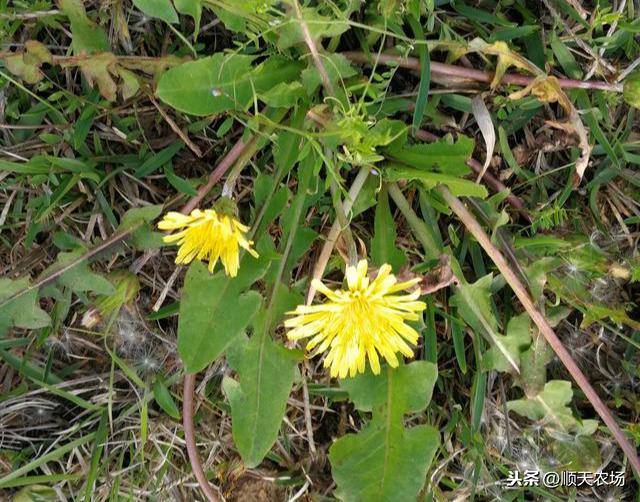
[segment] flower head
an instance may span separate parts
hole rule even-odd
[[[352,377],[359,373],[364,373],[367,358],[374,374],[380,374],[379,354],[393,367],[398,367],[397,352],[409,357],[413,356],[411,345],[415,345],[420,335],[404,321],[419,319],[419,315],[426,307],[426,303],[416,300],[420,295],[419,291],[407,294],[395,294],[419,283],[419,278],[399,284],[387,263],[379,269],[376,279],[370,280],[367,274],[367,261],[362,259],[356,267],[351,266],[346,269],[347,290],[331,290],[318,280],[314,280],[313,286],[329,300],[325,304],[307,306],[301,305],[288,314],[297,316],[285,321],[285,326],[292,329],[286,334],[291,341],[311,337],[306,347],[316,355],[329,349],[324,362],[324,367],[330,367],[331,377],[345,378],[348,374]]]
[[[254,258],[259,256],[252,247],[253,242],[247,239],[245,234],[250,229],[241,223],[234,217],[222,212],[212,209],[202,210],[197,209],[186,215],[176,212],[168,212],[158,224],[158,228],[165,230],[181,230],[177,233],[163,237],[164,242],[176,242],[180,246],[175,260],[177,264],[188,264],[194,259],[209,261],[208,270],[212,272],[219,258],[228,276],[236,277],[239,266],[239,247],[245,248]]]

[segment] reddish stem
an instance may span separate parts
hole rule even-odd
[[[213,489],[204,472],[199,456],[196,445],[193,416],[194,410],[195,374],[187,373],[184,379],[183,406],[183,424],[188,454],[193,471],[200,487],[209,501],[210,502],[220,502],[220,499]]]
[[[493,81],[494,73],[465,67],[435,62],[431,62],[430,67],[432,76],[448,77],[489,83]],[[412,57],[403,57],[391,54],[379,54],[374,57],[362,52],[342,52],[343,56],[356,63],[364,64],[376,62],[388,65],[394,65],[404,68],[419,71],[420,67],[419,59]],[[608,91],[613,92],[622,92],[622,84],[611,84],[601,81],[582,81],[563,78],[559,78],[558,82],[562,88],[576,88]],[[506,74],[501,78],[502,83],[526,86],[533,82],[534,77],[518,74]]]
[[[195,374],[186,373],[184,380],[183,403],[183,426],[189,459],[194,473],[201,489],[210,502],[220,502],[220,499],[213,489],[205,475],[197,448],[196,443],[193,417],[194,405]],[[208,182],[199,189],[197,194],[189,200],[181,210],[182,214],[188,214],[199,205],[199,203],[235,162],[240,158],[243,153],[255,140],[253,136],[245,143],[241,137],[229,151],[210,174]]]
[[[245,143],[241,137],[227,153],[211,173],[206,184],[199,188],[197,194],[190,199],[181,210],[180,212],[184,214],[188,214],[195,209],[206,195],[224,175],[228,170],[238,159],[249,145],[256,140],[252,137]]]

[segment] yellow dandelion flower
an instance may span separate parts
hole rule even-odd
[[[419,334],[404,321],[419,320],[419,315],[426,307],[425,302],[417,301],[420,291],[399,295],[395,294],[416,284],[420,279],[399,283],[391,271],[391,265],[385,264],[380,268],[376,278],[370,281],[367,275],[367,261],[362,259],[356,267],[351,266],[346,269],[347,290],[331,290],[318,280],[313,280],[313,286],[329,300],[322,305],[301,305],[288,315],[297,315],[285,321],[285,326],[290,329],[287,335],[292,341],[310,337],[306,350],[314,350],[313,356],[329,349],[324,361],[324,367],[330,367],[330,376],[342,378],[364,372],[367,357],[374,375],[380,373],[379,354],[393,367],[398,367],[397,352],[409,357],[413,357],[412,345],[416,345]]]
[[[241,223],[235,218],[212,209],[202,210],[197,209],[186,215],[176,212],[168,212],[158,224],[158,228],[164,230],[182,230],[177,233],[163,237],[164,242],[176,242],[180,246],[175,260],[177,264],[188,264],[194,259],[209,261],[208,268],[211,273],[220,258],[227,276],[236,277],[239,266],[239,248],[242,247],[257,259],[258,255],[252,247],[253,241],[248,240],[245,235],[249,228]]]

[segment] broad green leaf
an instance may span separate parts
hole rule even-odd
[[[259,231],[261,231],[273,222],[285,209],[290,198],[290,191],[287,186],[282,186],[274,192],[270,199],[266,201],[262,219],[260,223]]]
[[[246,466],[250,468],[258,465],[269,451],[277,439],[291,388],[298,375],[297,363],[301,356],[299,352],[286,349],[282,344],[271,339],[269,326],[281,319],[285,311],[290,310],[303,301],[301,295],[290,292],[280,284],[270,309],[264,309],[256,317],[254,324],[254,335],[249,339],[243,338],[228,350],[228,362],[237,373],[238,379],[224,378],[223,388],[230,402],[232,414],[232,431],[235,444]]]
[[[178,16],[170,0],[133,0],[133,4],[144,13],[149,16],[160,19],[171,24],[178,23]],[[189,0],[194,3],[194,0]]]
[[[466,179],[452,175],[429,171],[425,171],[396,164],[390,164],[384,173],[386,179],[390,181],[411,180],[416,180],[421,182],[427,189],[431,189],[443,184],[448,187],[452,194],[459,196],[472,196],[481,198],[485,198],[489,195],[487,189],[482,185]]]
[[[461,135],[454,144],[450,144],[443,140],[432,143],[406,146],[397,149],[396,143],[386,150],[386,156],[392,160],[385,172],[386,178],[393,181],[404,180],[419,180],[428,190],[440,184],[446,185],[452,193],[458,196],[473,196],[483,198],[488,197],[488,192],[484,186],[461,177],[471,172],[466,163],[472,153],[474,145],[473,139]]]
[[[252,103],[255,94],[263,93],[280,83],[291,81],[299,75],[302,64],[274,56],[257,66],[251,65],[255,57],[243,55],[218,53],[212,56],[185,63],[170,69],[160,79],[157,90],[158,97],[166,103],[178,110],[195,115],[203,116],[230,110],[242,110]]]
[[[201,17],[202,13],[202,0],[174,0],[175,8],[179,13],[184,14],[191,16],[194,20],[194,39],[197,39],[199,33]]]
[[[354,202],[351,212],[352,218],[362,213],[376,204],[376,194],[379,190],[380,186],[380,182],[378,178],[374,176],[368,176],[358,196]]]
[[[307,7],[302,9],[302,17],[307,26],[312,38],[315,40],[337,36],[346,31],[349,27],[348,22],[330,18],[321,14],[314,8]],[[299,20],[295,17],[291,17],[290,19],[282,23],[274,30],[279,36],[277,44],[278,48],[282,50],[293,46],[299,43],[304,43],[304,38]]]
[[[636,71],[626,77],[624,81],[623,94],[623,98],[629,105],[634,107],[640,109],[640,71]]]
[[[328,75],[330,83],[340,85],[343,80],[358,74],[358,70],[352,66],[349,60],[341,54],[322,55],[322,61]],[[314,65],[303,70],[301,76],[302,83],[308,95],[311,96],[322,83],[322,79],[318,70]]]
[[[127,211],[122,218],[117,231],[121,231],[134,228],[144,223],[150,223],[159,216],[162,210],[162,205],[150,205],[137,208],[133,208]]]
[[[270,260],[262,256],[256,259],[246,253],[242,258],[237,278],[226,277],[223,270],[214,275],[210,274],[204,264],[199,261],[193,261],[187,273],[180,306],[178,333],[178,351],[188,372],[198,372],[216,359],[234,342],[240,338],[258,310],[262,299],[259,293],[253,291],[243,292],[266,273]]]
[[[255,31],[252,29],[254,24],[259,24],[260,18],[255,14],[267,12],[271,6],[276,3],[275,0],[218,0],[214,3],[208,1],[205,5],[207,8],[212,10],[228,30],[241,33],[245,35],[247,31]],[[263,23],[266,28],[266,22]]]
[[[12,326],[28,329],[34,329],[43,327],[49,325],[51,321],[48,314],[38,306],[38,289],[34,288],[21,294],[20,293],[26,290],[30,287],[30,282],[28,277],[13,281],[6,278],[0,278],[0,336],[4,331]],[[20,295],[11,300],[8,300],[19,293]]]
[[[128,210],[123,216],[117,231],[123,231],[133,229],[133,232],[127,241],[138,249],[149,249],[161,247],[163,245],[162,234],[154,231],[151,222],[159,216],[162,210],[162,205],[150,205]]]
[[[276,166],[281,177],[283,177],[292,169],[300,154],[302,143],[302,138],[296,131],[284,130],[278,134],[275,144],[273,155]],[[298,112],[297,116],[298,120],[292,120],[292,127],[301,127],[305,114]]]
[[[577,437],[572,437],[568,440],[557,439],[552,443],[553,453],[559,465],[561,465],[563,470],[578,472],[596,472],[602,463],[599,446],[596,440],[592,437],[580,435]]]
[[[573,423],[574,419],[570,409],[567,405],[571,402],[573,394],[571,387],[571,383],[567,381],[553,380],[546,383],[542,392],[533,397],[510,401],[508,403],[508,409],[513,411],[532,420],[539,420],[547,418],[550,421],[564,425]]]
[[[620,325],[626,325],[636,330],[640,330],[640,322],[632,318],[627,314],[626,310],[631,310],[633,306],[629,305],[620,307],[611,307],[605,304],[599,304],[594,303],[587,305],[583,312],[583,319],[580,325],[581,328],[585,328],[594,323],[608,318]]]
[[[396,240],[396,226],[389,205],[388,194],[385,185],[379,193],[376,207],[374,225],[374,235],[371,244],[371,254],[373,262],[376,266],[380,266],[386,263],[390,264],[396,273],[406,262],[406,257],[403,251],[397,247]]]
[[[56,273],[56,281],[60,284],[68,288],[77,293],[91,291],[100,295],[111,295],[115,293],[115,289],[111,282],[103,276],[92,271],[87,260],[82,258],[87,251],[83,248],[72,251],[59,253],[55,262],[42,273],[43,277],[51,276]]]
[[[536,260],[529,265],[526,269],[526,271],[529,282],[531,294],[536,301],[540,301],[542,297],[549,273],[559,268],[564,262],[562,259],[556,256],[557,257],[544,257]]]
[[[280,344],[270,339],[269,335],[254,336],[241,348],[241,356],[233,362],[232,366],[237,371],[240,381],[225,377],[223,387],[231,406],[232,416],[232,431],[235,445],[240,453],[247,468],[257,467],[270,450],[277,438],[283,418],[289,393],[298,373],[297,368],[297,353],[287,350]]]
[[[474,147],[474,140],[461,134],[455,143],[451,144],[445,140],[441,140],[431,143],[424,143],[412,145],[405,145],[401,148],[388,149],[386,153],[388,157],[402,164],[421,170],[430,171],[434,170],[448,175],[463,176],[472,172],[466,163],[472,155]]]
[[[318,234],[315,230],[305,227],[297,229],[296,233],[292,241],[283,271],[286,274],[295,266],[299,259],[309,251]],[[276,278],[279,269],[274,264],[265,277],[266,282],[273,282]],[[284,220],[281,216],[281,222]]]
[[[296,256],[295,244],[303,234],[299,224],[308,198],[307,190],[312,178],[315,161],[310,155],[298,167],[298,189],[287,218],[290,224],[283,224],[283,237],[279,245],[281,256],[279,261],[274,261],[272,277],[266,276],[266,282],[274,285],[269,301],[256,317],[253,323],[253,335],[248,342],[245,338],[229,349],[228,362],[237,372],[240,381],[226,379],[223,384],[232,408],[232,426],[234,441],[245,463],[252,467],[258,465],[276,441],[286,407],[287,399],[297,373],[297,359],[302,357],[298,352],[285,349],[281,344],[272,340],[271,334],[286,312],[292,310],[304,301],[299,293],[290,291],[281,281],[287,275],[287,264]]]
[[[437,374],[436,365],[425,361],[417,361],[394,369],[388,367],[378,377],[369,372],[341,382],[341,387],[347,390],[351,399],[359,410],[373,413],[371,421],[358,434],[348,434],[339,439],[331,446],[329,455],[334,479],[337,485],[336,497],[348,502],[364,501],[397,502],[415,500],[426,479],[428,468],[438,447],[439,437],[437,429],[429,425],[420,425],[406,429],[404,425],[404,414],[423,411],[430,401]]]
[[[519,359],[513,356],[513,347],[521,337],[516,337],[515,342],[512,338],[505,344],[506,337],[499,334],[498,322],[492,310],[490,287],[492,283],[492,275],[488,274],[472,284],[463,284],[458,287],[455,294],[450,299],[449,304],[458,308],[458,312],[467,324],[473,329],[474,333],[481,333],[485,335],[496,349],[489,354],[492,361],[501,367],[516,374],[520,373]]]
[[[620,325],[626,325],[636,330],[640,330],[640,322],[628,316],[626,310],[632,308],[630,304],[611,306],[594,297],[591,291],[584,287],[584,280],[580,275],[568,274],[561,278],[554,275],[548,275],[549,290],[554,291],[581,311],[584,315],[580,326],[584,328],[597,321],[608,318]],[[577,270],[587,272],[592,266],[591,272],[595,272],[597,265],[586,256],[580,256],[580,250],[572,251],[569,259],[570,263],[577,266]]]
[[[564,433],[573,432],[584,434],[591,434],[595,429],[597,422],[593,420],[578,421],[573,415],[569,405],[573,395],[570,381],[553,380],[546,383],[542,392],[534,396],[506,402],[508,409],[537,422],[541,420]]]
[[[274,178],[268,174],[264,173],[260,173],[254,178],[253,191],[254,202],[256,208],[260,208],[264,205],[268,198],[275,190],[275,186],[276,182]]]
[[[282,107],[287,108],[292,107],[301,99],[305,97],[305,92],[301,83],[297,81],[288,83],[282,82],[265,92],[260,94],[261,101],[274,108]]]
[[[513,370],[511,364],[512,360],[520,369],[520,358],[522,353],[531,343],[531,323],[528,314],[524,313],[511,319],[507,326],[507,335],[496,335],[500,345],[494,345],[483,355],[482,362],[483,369],[490,370],[495,370],[503,372],[509,372]]]
[[[536,331],[531,344],[528,349],[520,354],[520,367],[521,371],[520,375],[519,384],[523,389],[526,395],[535,395],[542,391],[546,382],[547,377],[546,366],[553,359],[553,351],[545,340],[543,335]]]
[[[159,98],[168,104],[181,111],[198,115],[206,115],[234,109],[241,109],[251,98],[253,94],[250,76],[253,68],[251,56],[218,53],[212,56],[185,63],[169,70],[161,77],[156,91]]]
[[[87,16],[83,1],[79,0],[59,0],[59,6],[62,11],[69,19],[71,25],[72,39],[71,45],[75,54],[86,53],[92,54],[93,53],[111,51],[106,33],[94,22],[90,20]]]

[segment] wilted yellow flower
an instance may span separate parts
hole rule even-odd
[[[380,268],[376,278],[370,281],[367,275],[367,261],[362,259],[356,267],[351,266],[346,269],[347,290],[331,290],[318,280],[313,280],[313,286],[329,300],[325,304],[307,306],[301,305],[288,314],[297,316],[285,321],[285,327],[292,328],[287,335],[290,340],[312,337],[305,348],[314,350],[314,356],[329,349],[324,361],[324,367],[330,367],[330,376],[344,378],[349,374],[352,378],[357,373],[364,373],[367,358],[374,374],[380,374],[379,353],[393,368],[398,366],[397,352],[409,357],[413,356],[411,345],[415,345],[420,335],[404,321],[419,319],[419,315],[426,307],[425,303],[417,300],[421,291],[399,295],[393,294],[407,289],[419,282],[419,278],[400,283],[391,272],[391,265],[385,264]]]
[[[183,230],[163,238],[164,242],[176,242],[180,246],[175,260],[177,264],[188,264],[194,259],[209,261],[208,268],[211,273],[220,258],[227,276],[236,277],[239,266],[239,247],[243,248],[257,259],[258,255],[252,247],[253,241],[248,240],[245,235],[249,228],[241,223],[236,218],[212,209],[203,210],[195,209],[189,216],[176,212],[168,212],[158,224],[158,228],[164,230]]]

